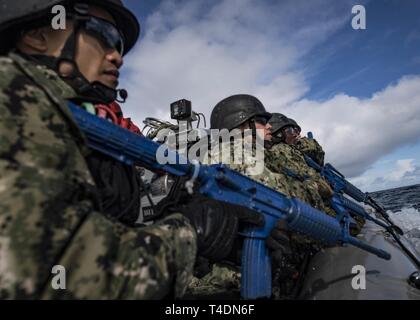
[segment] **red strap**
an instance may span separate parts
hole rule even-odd
[[[102,104],[98,104],[96,105],[95,106],[96,112],[98,117],[106,119],[109,118],[111,118],[112,122],[115,124],[119,125],[119,120],[115,113],[109,108],[109,106]]]
[[[114,101],[115,102],[113,102],[109,104],[109,108],[114,112],[119,119],[123,117],[123,113],[121,108],[119,104],[118,103]]]
[[[132,132],[137,134],[142,135],[141,130],[132,122],[131,118],[124,118],[120,105],[116,102],[113,102],[108,105],[100,104],[95,105],[96,112],[98,117],[106,119],[110,118],[113,123]]]

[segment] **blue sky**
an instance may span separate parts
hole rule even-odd
[[[325,99],[340,91],[359,97],[368,97],[373,93],[383,88],[403,75],[420,73],[420,1],[409,1],[377,0],[369,2],[365,5],[367,20],[367,29],[356,33],[352,28],[344,27],[328,40],[327,44],[314,50],[305,62],[309,69],[312,64],[316,65],[313,75],[310,79],[311,89],[305,97],[313,99]],[[318,65],[319,57],[325,55],[329,58]]]
[[[369,1],[321,1],[185,0],[179,1],[125,0],[139,18],[142,26],[141,40],[132,52],[128,54],[122,75],[122,85],[128,88],[131,99],[124,108],[138,123],[148,116],[168,117],[169,103],[184,97],[193,101],[193,107],[209,116],[213,105],[226,96],[240,92],[254,94],[261,99],[267,109],[295,117],[306,131],[313,131],[325,148],[329,160],[361,187],[370,191],[420,183],[420,27],[420,1],[373,0]],[[352,30],[351,25],[351,7],[356,4],[363,4],[366,9],[366,30]]]

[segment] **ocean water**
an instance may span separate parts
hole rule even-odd
[[[392,189],[371,193],[372,197],[384,206],[392,220],[400,227],[402,228],[406,236],[414,245],[420,254],[420,184],[411,186]]]

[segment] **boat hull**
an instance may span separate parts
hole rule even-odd
[[[389,236],[384,236],[384,231],[374,223],[367,222],[358,238],[391,254],[391,260],[384,260],[353,246],[328,248],[318,253],[311,259],[300,295],[300,299],[325,300],[337,299],[342,300],[370,300],[374,299],[409,300],[413,299],[420,300],[420,290],[412,286],[408,282],[409,277],[413,272],[418,271],[417,267],[394,240]],[[414,253],[419,257],[413,246],[402,236],[401,240]],[[360,270],[365,270],[365,287],[360,280],[363,275]]]

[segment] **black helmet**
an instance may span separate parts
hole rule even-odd
[[[273,135],[276,134],[282,129],[290,126],[298,128],[299,132],[301,129],[294,119],[286,117],[285,115],[278,113],[272,113],[272,117],[269,121],[269,123],[272,126],[271,131]]]
[[[272,136],[271,141],[265,143],[267,148],[273,147],[272,146],[282,142],[285,142],[285,137],[283,131],[282,133],[282,129],[289,127],[297,127],[300,133],[301,129],[299,125],[297,125],[296,121],[290,118],[289,118],[282,114],[278,113],[274,113],[273,112],[272,117],[269,121],[269,124],[271,124],[271,128]]]
[[[298,128],[299,132],[301,131],[301,128],[294,119],[290,118],[288,118],[289,122],[288,120],[288,126],[292,126]]]
[[[124,6],[121,0],[75,0],[71,1],[67,0],[27,0],[23,1],[11,0],[0,0],[0,34],[12,27],[19,26],[51,14],[50,8],[57,4],[82,3],[91,4],[106,9],[114,18],[116,20],[117,26],[124,38],[125,44],[125,52],[128,52],[135,44],[139,36],[140,30],[140,26],[134,14],[126,8]]]
[[[139,24],[135,15],[125,8],[121,0],[27,0],[23,1],[9,0],[0,0],[0,7],[1,11],[0,20],[0,36],[2,40],[8,35],[16,34],[18,30],[26,24],[30,26],[35,26],[39,23],[45,23],[51,14],[51,9],[54,5],[63,4],[75,23],[73,33],[68,37],[59,57],[42,55],[32,55],[32,58],[56,71],[59,71],[59,66],[63,61],[72,63],[73,69],[71,75],[60,76],[73,87],[78,94],[80,100],[94,102],[109,103],[116,100],[124,103],[128,93],[123,89],[115,89],[107,86],[98,81],[90,83],[80,71],[75,60],[76,46],[76,35],[79,29],[80,24],[88,13],[88,7],[85,5],[94,5],[104,9],[110,13],[114,18],[118,28],[124,39],[125,52],[128,52],[134,45],[138,38],[140,30]],[[9,42],[8,40],[0,42],[0,54],[8,50]],[[118,100],[118,95],[120,96],[122,100]]]
[[[217,103],[212,112],[211,117],[211,129],[226,129],[230,130],[237,127],[256,116],[260,116],[270,120],[271,114],[266,111],[264,106],[255,96],[244,94],[239,94],[228,97]]]
[[[270,118],[269,123],[271,126],[271,130],[272,134],[275,134],[284,127],[288,125],[289,123],[289,118],[284,115],[280,113],[272,113],[272,117]]]

